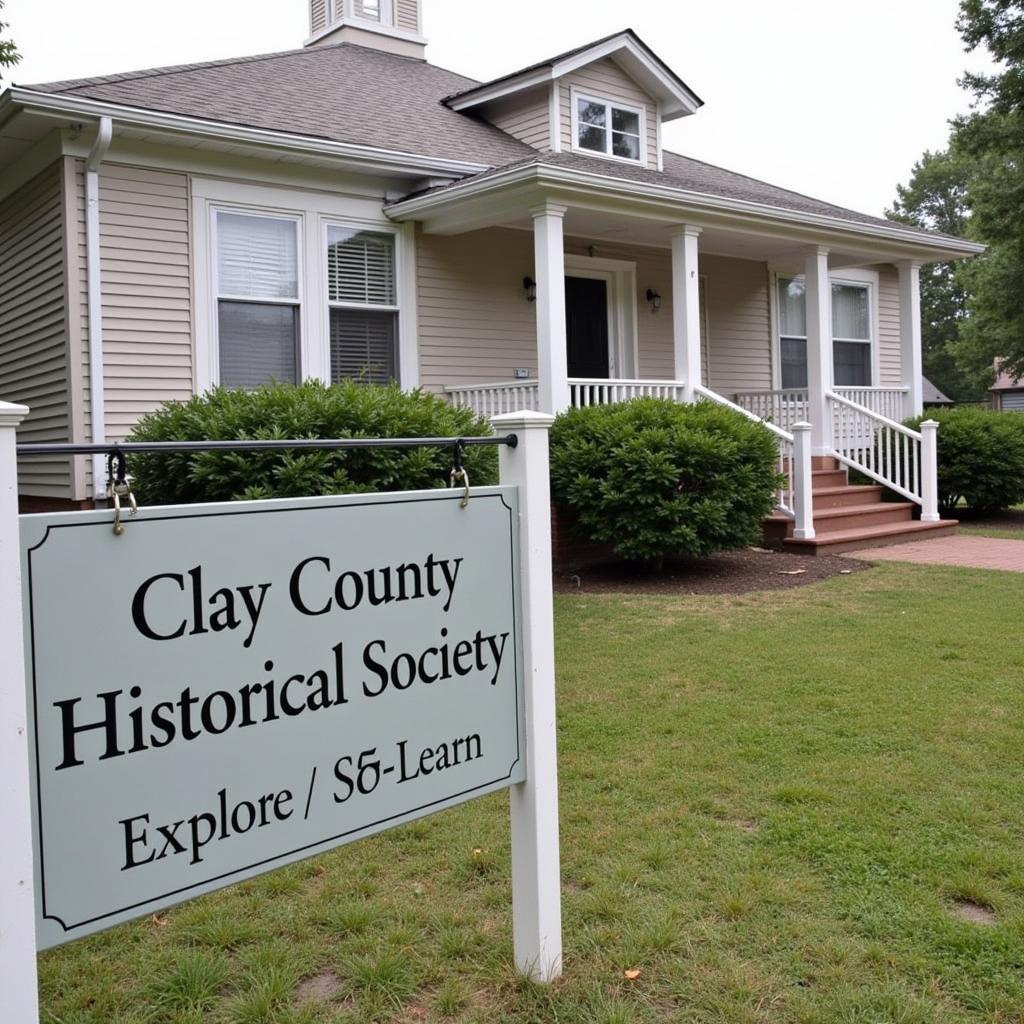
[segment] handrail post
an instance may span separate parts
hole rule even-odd
[[[938,486],[938,451],[937,436],[939,425],[935,420],[927,420],[920,424],[921,438],[921,486],[922,506],[921,521],[926,522],[936,522],[940,521]]]
[[[0,820],[5,828],[0,846],[0,977],[5,1021],[33,1024],[39,1020],[28,736],[21,587],[21,562],[19,536],[16,429],[30,411],[24,406],[0,402],[0,651],[4,652],[4,678],[0,690]]]
[[[807,422],[799,422],[792,425],[793,443],[793,455],[790,470],[792,477],[795,522],[793,535],[795,539],[810,540],[816,536],[813,519],[813,501],[812,490],[813,480],[812,457],[812,425]]]
[[[556,980],[562,974],[562,942],[558,816],[555,682],[548,433],[554,417],[541,413],[515,412],[491,420],[497,434],[517,433],[518,447],[499,449],[500,482],[519,488],[519,529],[522,585],[522,623],[527,743],[526,748],[526,780],[510,790],[514,959],[518,973],[542,984]]]

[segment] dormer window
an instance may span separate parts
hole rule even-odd
[[[584,152],[638,163],[642,162],[642,146],[644,113],[642,109],[575,93],[573,113],[573,126],[574,148]]]

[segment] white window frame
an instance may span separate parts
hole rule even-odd
[[[645,107],[581,91],[571,87],[570,93],[571,97],[571,152],[603,159],[613,160],[634,166],[648,167],[648,148],[646,114]],[[606,151],[602,153],[579,146],[579,105],[580,101],[606,106]],[[615,155],[612,151],[612,108],[638,115],[640,156],[636,160]]]
[[[830,284],[847,285],[867,288],[869,292],[869,320],[870,338],[868,343],[860,339],[831,338],[831,341],[866,343],[871,345],[870,363],[872,384],[865,387],[878,387],[880,378],[880,326],[879,303],[879,275],[877,271],[861,268],[842,268],[829,275]],[[801,268],[779,266],[771,269],[770,276],[769,301],[771,330],[773,389],[782,389],[780,313],[778,298],[778,279],[804,278],[806,272]]]
[[[388,27],[393,27],[395,22],[394,14],[395,0],[377,0],[379,11],[379,17],[375,18],[362,13],[363,0],[359,0],[360,4],[360,13],[358,16],[363,20],[375,25],[382,25]]]
[[[219,383],[218,301],[216,275],[217,250],[214,211],[296,219],[299,223],[299,379],[330,381],[330,348],[326,250],[327,224],[396,235],[395,283],[398,306],[398,380],[404,391],[419,387],[419,369],[415,224],[397,225],[383,218],[379,197],[331,194],[281,186],[257,184],[196,176],[192,178],[191,233],[193,241],[191,275],[195,306],[193,384],[195,394],[202,394]]]
[[[326,357],[326,380],[330,381],[330,313],[332,309],[348,309],[360,311],[397,313],[396,329],[398,334],[395,358],[399,379],[402,380],[403,349],[402,290],[403,276],[402,257],[402,232],[393,225],[368,224],[345,219],[321,217],[322,258],[321,262],[324,303],[323,330],[327,342]],[[359,303],[331,300],[328,276],[328,259],[329,237],[331,227],[347,230],[364,231],[392,236],[394,243],[394,292],[397,302],[392,305],[372,303]]]

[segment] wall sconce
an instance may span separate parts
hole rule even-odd
[[[646,292],[646,299],[650,304],[652,313],[656,313],[660,310],[662,302],[662,296],[656,291],[649,288]]]
[[[523,287],[526,293],[527,301],[532,302],[536,301],[536,284],[535,280],[528,276],[523,278]]]

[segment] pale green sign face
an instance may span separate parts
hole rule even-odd
[[[21,520],[29,715],[31,736],[39,948],[51,947],[518,782],[525,779],[525,738],[519,594],[518,509],[515,488],[480,488],[464,510],[451,491],[143,509],[115,538],[110,512],[24,516]]]

